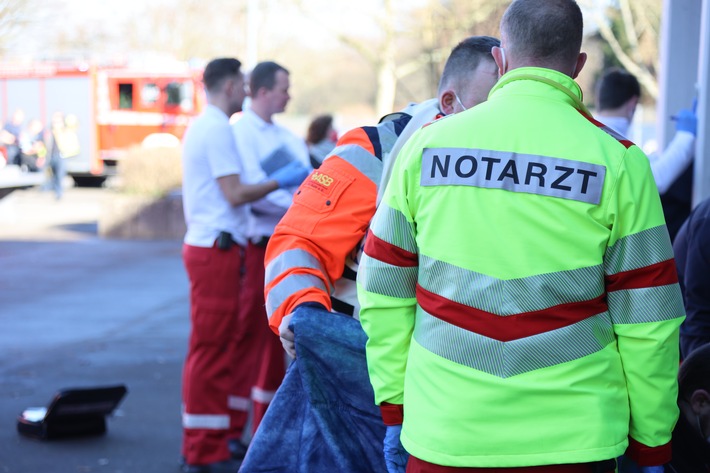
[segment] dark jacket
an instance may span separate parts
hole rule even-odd
[[[680,229],[673,245],[677,270],[687,316],[680,328],[681,351],[682,357],[687,357],[692,350],[703,344],[710,342],[710,199],[706,199],[697,206]]]

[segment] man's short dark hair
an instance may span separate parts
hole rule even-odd
[[[477,68],[479,63],[484,60],[494,61],[491,51],[494,46],[500,46],[500,41],[494,37],[486,36],[473,36],[463,40],[453,48],[445,64],[439,83],[439,93],[444,87],[448,87],[451,84],[458,88],[458,82]]]
[[[276,81],[276,75],[278,71],[282,71],[288,74],[289,72],[287,69],[273,61],[266,61],[257,64],[250,74],[250,90],[252,95],[256,94],[260,88],[265,88],[269,90],[273,89]]]
[[[504,14],[501,24],[501,30],[506,40],[506,47],[519,58],[525,58],[531,60],[574,62],[580,54],[583,35],[583,15],[575,0],[514,0]]]
[[[234,58],[217,58],[208,63],[203,72],[203,83],[205,88],[208,92],[212,92],[216,91],[225,79],[239,75],[241,66],[241,62]]]
[[[640,85],[636,77],[627,71],[616,68],[606,71],[597,84],[596,91],[596,100],[598,110],[612,110],[616,109],[634,97],[640,97],[641,93]]]

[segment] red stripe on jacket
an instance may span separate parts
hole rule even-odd
[[[506,342],[536,335],[568,326],[598,314],[605,312],[608,308],[605,295],[586,301],[557,305],[543,310],[527,312],[505,316],[495,314],[452,301],[431,292],[417,285],[416,294],[418,303],[425,311],[438,318],[466,330],[497,340]]]
[[[673,258],[661,262],[633,270],[616,273],[605,277],[607,291],[610,292],[621,290],[638,289],[662,286],[678,283],[678,277],[675,262]]]
[[[364,251],[367,255],[385,263],[402,267],[413,267],[418,266],[418,259],[417,254],[408,251],[391,244],[379,238],[370,231],[367,236]]]
[[[615,138],[619,142],[627,149],[634,145],[634,143],[627,139],[617,132],[614,132],[618,137],[606,130],[611,130],[611,128],[599,121],[593,118],[592,116],[580,111],[581,114],[589,121],[604,131],[611,136]]]

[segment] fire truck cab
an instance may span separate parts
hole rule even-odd
[[[147,143],[164,146],[177,145],[192,118],[200,112],[204,104],[199,71],[190,70],[186,67],[149,70],[124,67],[107,67],[43,63],[24,66],[0,64],[0,109],[4,123],[18,109],[23,109],[27,121],[38,117],[48,129],[51,117],[59,111],[74,124],[79,144],[78,154],[64,157],[68,173],[78,185],[100,185],[109,176],[115,174],[117,164],[130,147]]]

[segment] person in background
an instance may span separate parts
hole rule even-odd
[[[191,326],[188,349],[183,374],[183,442],[182,446],[183,470],[188,473],[235,473],[239,466],[239,460],[232,460],[229,445],[231,427],[240,421],[230,408],[236,400],[230,398],[233,379],[238,375],[238,366],[235,362],[240,329],[239,315],[242,257],[247,241],[245,230],[247,223],[246,203],[257,200],[278,189],[291,187],[301,182],[308,172],[304,166],[295,162],[276,171],[267,180],[254,184],[244,184],[240,178],[243,171],[228,118],[240,110],[245,97],[244,78],[239,60],[232,58],[218,58],[209,62],[202,73],[208,106],[190,126],[183,139],[183,202],[187,231],[184,239],[183,258],[190,284],[190,316]]]
[[[384,470],[383,446],[384,428],[378,411],[372,402],[373,396],[365,360],[365,335],[358,321],[358,306],[355,288],[355,277],[366,231],[377,204],[378,190],[386,187],[388,170],[402,145],[416,130],[442,116],[461,112],[484,101],[497,79],[497,71],[490,49],[500,44],[496,38],[475,35],[462,41],[451,52],[443,70],[436,97],[387,116],[377,125],[356,128],[345,133],[320,167],[299,187],[292,205],[277,226],[267,246],[266,263],[266,306],[272,330],[281,335],[284,347],[291,356],[298,354],[251,444],[243,465],[243,473],[275,471],[336,471],[379,472]]]
[[[285,373],[285,359],[278,338],[269,330],[264,305],[264,257],[267,245],[276,225],[291,205],[295,187],[274,192],[249,204],[247,242],[245,253],[245,270],[240,307],[241,333],[242,338],[234,362],[239,368],[239,376],[235,380],[232,396],[236,401],[233,407],[246,423],[249,406],[252,411],[251,423],[252,433],[256,430]],[[244,164],[243,182],[258,183],[268,179],[275,172],[292,163],[297,163],[310,170],[308,151],[303,140],[284,127],[274,122],[274,115],[284,112],[290,99],[289,91],[290,85],[289,72],[282,66],[270,60],[256,65],[249,75],[250,105],[232,126],[238,153]],[[232,442],[233,451],[244,451],[243,445],[235,438]]]
[[[21,161],[20,138],[25,117],[24,111],[21,109],[16,109],[13,114],[11,120],[6,122],[0,132],[0,143],[5,146],[8,165],[21,165]]]
[[[325,158],[332,150],[335,146],[338,138],[337,132],[333,125],[333,119],[332,115],[327,114],[321,115],[314,118],[309,125],[307,132],[306,143],[308,147],[311,165],[316,170]]]
[[[579,85],[574,80],[584,66],[582,12],[574,0],[514,0],[504,13],[500,26],[501,44],[492,51],[501,76],[485,102],[471,110],[430,124],[411,137],[398,157],[389,183],[371,224],[357,280],[361,323],[367,335],[367,360],[370,379],[387,428],[384,451],[392,457],[388,472],[485,472],[492,468],[513,472],[614,472],[616,458],[625,451],[643,466],[644,473],[659,472],[671,456],[670,436],[677,417],[678,328],[685,316],[672,251],[648,159],[639,148],[607,132],[586,110]]]
[[[695,153],[695,140],[697,132],[697,118],[694,104],[691,109],[682,109],[673,118],[676,124],[676,132],[671,142],[662,153],[650,154],[651,168],[660,196],[668,229],[672,241],[689,213],[692,188],[692,163]],[[634,115],[641,93],[640,84],[634,75],[617,68],[613,68],[605,72],[597,84],[596,93],[596,109],[595,118],[625,138]]]
[[[49,132],[48,133],[48,141],[45,168],[47,176],[47,180],[43,186],[43,189],[51,189],[55,194],[56,200],[60,200],[63,195],[63,182],[67,173],[61,146],[65,127],[64,114],[61,112],[56,112],[52,114]]]
[[[30,172],[37,172],[44,168],[47,152],[47,148],[45,142],[44,126],[41,120],[37,119],[30,120],[26,129],[21,135],[20,144],[22,156],[22,164],[23,168]]]
[[[678,422],[673,432],[673,457],[670,463],[665,467],[665,473],[710,473],[710,343],[698,347],[685,358],[679,370],[679,386],[678,403],[681,414]]]
[[[61,148],[62,154],[65,159],[77,157],[81,153],[81,149],[78,131],[79,125],[78,117],[74,114],[67,114],[64,121],[64,132],[62,133]]]
[[[677,270],[687,315],[686,319],[680,328],[680,336],[681,356],[688,357],[694,349],[710,342],[710,199],[704,199],[691,213],[680,229],[673,244]]]

